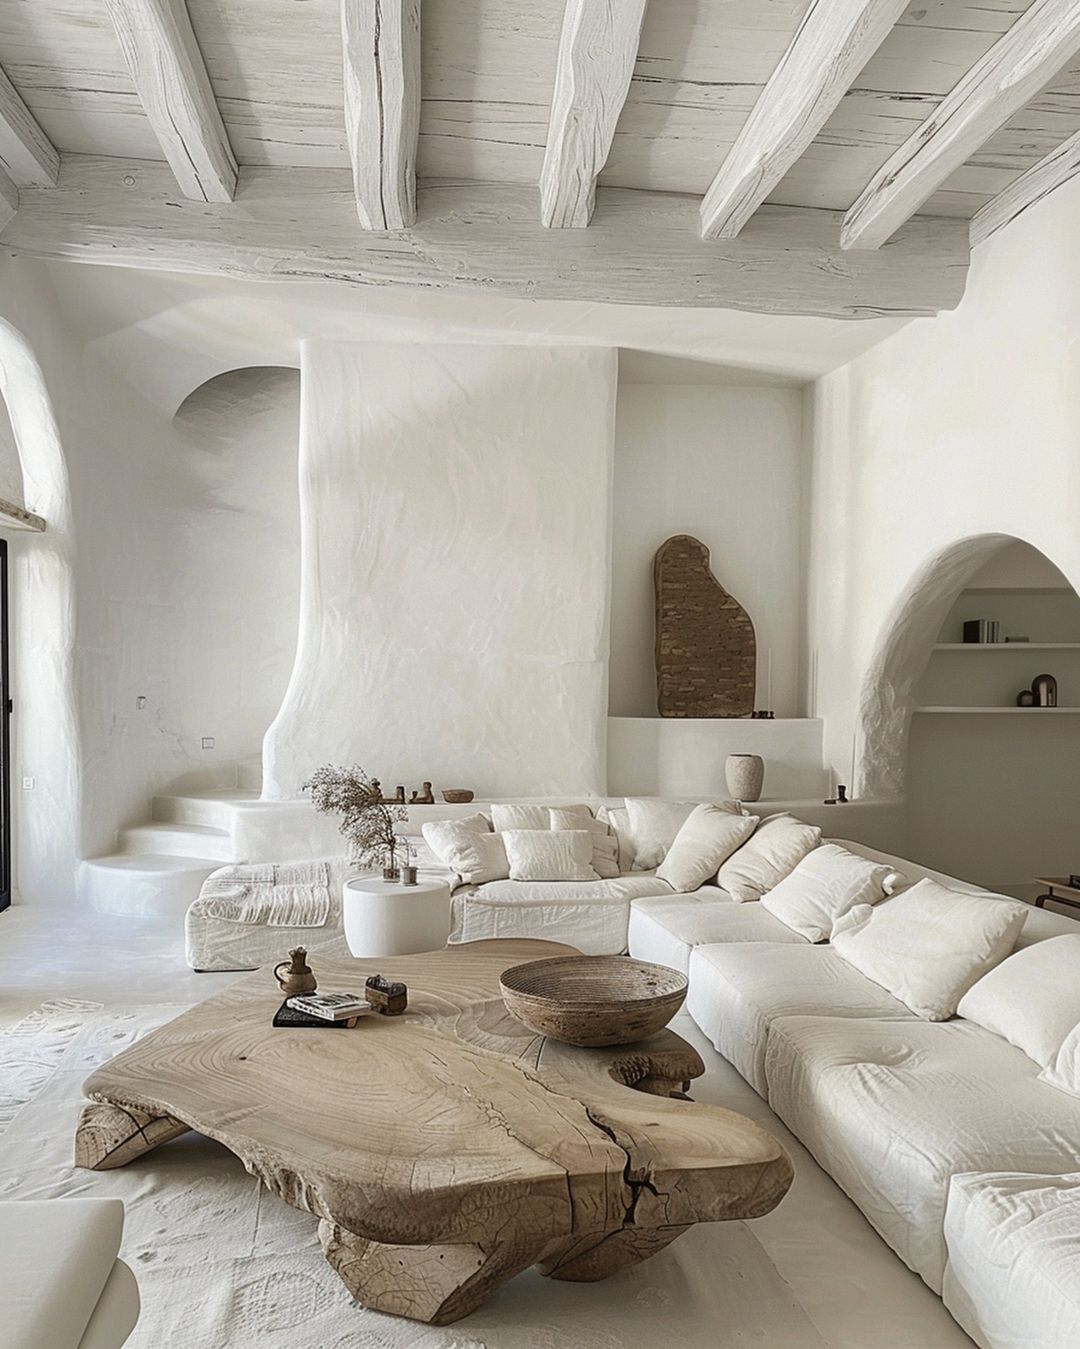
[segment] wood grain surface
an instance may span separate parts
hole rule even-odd
[[[357,1299],[367,1307],[435,1323],[452,1322],[475,1308],[502,1282],[533,1263],[559,1279],[597,1279],[653,1253],[695,1222],[755,1217],[774,1208],[791,1184],[792,1166],[781,1145],[758,1125],[728,1110],[664,1096],[704,1070],[697,1053],[670,1030],[636,1046],[587,1050],[558,1045],[530,1032],[507,1013],[497,986],[500,972],[529,958],[574,954],[573,948],[546,942],[488,941],[417,956],[352,961],[340,939],[310,953],[322,988],[348,991],[376,971],[409,984],[409,1010],[398,1018],[367,1017],[346,1032],[270,1028],[280,995],[269,969],[252,974],[157,1030],[96,1071],[85,1084],[89,1104],[76,1133],[76,1162],[93,1169],[125,1163],[190,1127],[226,1145],[276,1196],[321,1218],[320,1235],[327,1257]]]

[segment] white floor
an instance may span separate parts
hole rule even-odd
[[[694,1098],[734,1108],[768,1125],[788,1146],[797,1167],[794,1187],[775,1212],[746,1226],[761,1251],[777,1304],[770,1319],[768,1338],[733,1324],[701,1326],[694,1344],[827,1347],[833,1349],[970,1349],[971,1344],[936,1298],[883,1244],[860,1214],[728,1064],[706,1042],[684,1013],[673,1026],[701,1050],[708,1072],[693,1088]],[[110,1009],[195,1002],[228,983],[235,975],[193,975],[183,962],[182,936],[176,919],[132,921],[27,905],[0,914],[0,1033],[53,998],[69,998],[100,1002]],[[593,1286],[558,1285],[536,1280],[545,1302],[537,1316],[546,1325],[535,1344],[560,1349],[583,1342],[573,1332],[557,1330],[557,1299],[567,1298],[569,1310]],[[501,1349],[501,1344],[520,1343],[520,1323],[515,1336],[500,1337],[496,1318],[478,1313],[459,1324],[461,1349]],[[297,1327],[290,1342],[298,1349],[324,1349]],[[732,1265],[724,1277],[745,1278],[748,1298],[755,1278]],[[602,1340],[613,1349],[629,1342],[618,1332]],[[710,1229],[694,1229],[679,1241],[688,1242]],[[360,1332],[357,1346],[379,1343]],[[656,1285],[656,1259],[644,1268],[653,1268],[652,1293]],[[791,1293],[790,1301],[775,1294],[776,1288]],[[418,1327],[415,1343],[424,1342]]]

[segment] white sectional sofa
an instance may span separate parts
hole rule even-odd
[[[959,1016],[943,1022],[922,1019],[824,944],[811,944],[780,924],[761,904],[710,903],[702,894],[641,901],[631,907],[629,953],[689,971],[687,1010],[721,1055],[731,1062],[844,1190],[903,1261],[940,1294],[956,1319],[983,1349],[1057,1349],[1080,1344],[1080,1099],[1040,1080],[1040,1065],[1004,1038]],[[1017,951],[1054,936],[1080,932],[1074,919],[1031,908],[1017,943]],[[972,895],[985,892],[903,860],[847,842],[849,850],[892,865],[904,878],[897,894],[925,876]]]

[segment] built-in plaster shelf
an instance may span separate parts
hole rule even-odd
[[[1032,651],[1080,651],[1080,643],[1004,642],[999,643],[937,643],[933,650],[951,652],[955,651],[987,653],[992,652],[999,653],[1003,651],[1015,652]]]
[[[1058,714],[1080,714],[1080,707],[1038,707],[957,705],[958,706],[927,706],[915,708],[917,714],[1007,714],[1035,715]]]

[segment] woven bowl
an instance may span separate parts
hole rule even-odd
[[[443,800],[448,803],[466,803],[471,802],[474,798],[474,791],[465,789],[447,789],[442,792]]]
[[[505,970],[499,979],[506,1008],[529,1029],[561,1042],[584,1047],[609,1046],[637,1042],[661,1031],[680,1008],[686,995],[688,980],[682,973],[662,965],[615,956],[571,956],[530,961]]]

